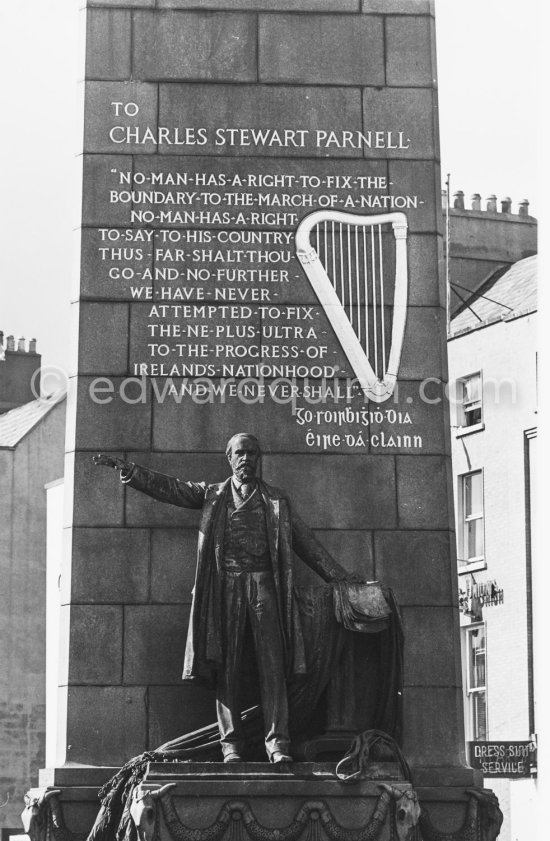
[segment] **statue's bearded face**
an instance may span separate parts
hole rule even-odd
[[[255,476],[260,454],[257,444],[251,439],[244,437],[239,437],[233,443],[231,451],[228,457],[233,473],[240,482],[248,482]]]

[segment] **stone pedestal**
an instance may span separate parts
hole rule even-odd
[[[397,767],[390,764],[381,765],[374,779],[344,783],[336,777],[334,764],[325,763],[296,763],[274,767],[266,763],[248,763],[226,766],[215,763],[149,763],[143,782],[135,787],[128,805],[133,821],[138,826],[140,839],[204,841],[232,840],[277,841],[284,839],[317,839],[325,841],[388,841],[417,838],[426,841],[442,841],[450,836],[459,841],[487,841],[494,838],[490,793],[478,789],[476,796],[459,785],[415,786],[402,779]],[[113,774],[114,768],[75,767],[41,772],[42,825],[49,810],[69,839],[90,832],[97,808],[97,789]],[[44,802],[44,794],[62,791]]]
[[[300,763],[276,769],[272,766],[255,763],[243,766],[238,771],[205,767],[198,764],[171,769],[163,765],[151,765],[142,786],[135,793],[136,802],[143,798],[144,811],[139,810],[135,818],[145,826],[153,822],[160,831],[160,838],[167,841],[193,834],[197,841],[209,839],[253,839],[267,841],[279,841],[286,838],[322,839],[326,841],[352,841],[362,833],[372,832],[372,838],[390,839],[394,812],[392,796],[375,782],[346,785],[335,779],[334,768],[322,764]],[[411,789],[410,783],[394,782],[394,787],[403,794]],[[174,788],[166,789],[155,801],[150,794],[161,787],[170,785]],[[146,810],[151,802],[156,807],[154,819]]]

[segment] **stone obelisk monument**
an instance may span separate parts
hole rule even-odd
[[[433,0],[87,0],[86,19],[80,285],[74,308],[75,352],[66,465],[67,507],[56,767],[43,772],[43,783],[60,788],[67,821],[82,832],[92,824],[97,787],[131,757],[216,721],[214,692],[180,680],[194,580],[199,511],[160,504],[93,466],[92,454],[102,452],[186,480],[216,484],[228,478],[225,443],[236,431],[252,431],[262,445],[261,479],[286,491],[323,546],[349,574],[393,588],[405,631],[401,746],[420,800],[444,828],[460,824],[470,799],[465,790],[481,782],[465,762],[448,414],[444,279],[440,269],[442,239]],[[291,803],[283,816],[266,805],[263,823],[286,827],[303,800],[333,796],[287,777],[262,783],[261,796]],[[224,800],[243,798],[238,779],[224,777],[208,810],[187,823],[210,826]],[[353,789],[335,793],[333,813],[343,824]],[[375,783],[364,780],[358,793],[374,802]]]

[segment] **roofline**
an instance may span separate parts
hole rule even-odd
[[[0,450],[15,450],[19,445],[34,429],[37,426],[45,419],[56,406],[66,401],[67,395],[66,391],[62,396],[57,399],[48,407],[48,411],[39,417],[13,445],[0,445]],[[14,408],[20,408],[19,406]]]
[[[508,222],[534,225],[538,225],[538,217],[532,216],[531,214],[505,213],[497,210],[493,211],[485,210],[476,210],[469,208],[461,208],[449,207],[450,215],[465,218],[486,219],[497,222]]]
[[[498,323],[509,322],[519,319],[538,312],[537,307],[529,310],[517,311],[493,318],[465,328],[454,333],[450,332],[447,336],[447,342],[473,332],[490,327]]]

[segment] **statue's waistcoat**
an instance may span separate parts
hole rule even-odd
[[[265,507],[260,494],[256,491],[248,500],[241,505],[236,506],[230,494],[228,495],[225,524],[222,569],[239,572],[259,572],[269,570],[271,565]]]

